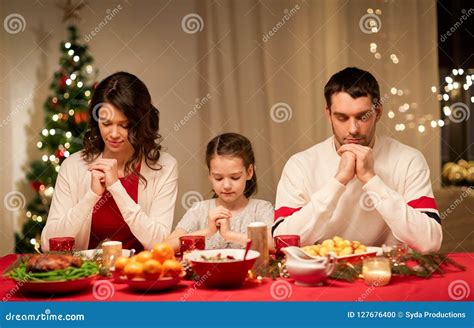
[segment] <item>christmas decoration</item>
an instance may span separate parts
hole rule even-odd
[[[445,267],[452,266],[460,270],[465,271],[465,267],[452,260],[444,254],[437,253],[423,254],[414,251],[410,251],[396,259],[391,261],[391,267],[392,275],[409,276],[414,276],[424,278],[431,278],[434,273],[443,275]],[[337,280],[342,280],[348,282],[355,282],[358,278],[362,277],[362,262],[354,263],[350,263],[343,261],[338,261],[335,269],[329,278]],[[285,258],[271,259],[269,265],[267,276],[273,279],[280,278],[291,278],[288,273],[285,267]]]
[[[461,159],[456,163],[452,162],[448,162],[443,165],[442,172],[443,183],[447,185],[455,185],[470,186],[474,186],[474,161],[467,161]]]
[[[44,103],[45,119],[44,127],[40,132],[37,147],[43,154],[41,158],[32,162],[27,173],[27,178],[36,194],[34,198],[28,203],[26,210],[26,220],[20,232],[15,234],[15,253],[31,253],[39,248],[41,232],[47,218],[57,176],[62,161],[71,154],[82,149],[83,136],[87,128],[88,114],[88,107],[96,76],[96,72],[91,65],[93,58],[88,52],[88,47],[80,42],[76,25],[70,25],[68,29],[68,39],[60,44],[60,52],[59,67],[54,74],[50,87],[52,93]],[[69,0],[64,8],[65,12],[63,17],[78,18],[77,10],[81,7],[74,7]]]

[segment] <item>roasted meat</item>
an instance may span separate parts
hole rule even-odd
[[[70,266],[77,267],[82,267],[82,259],[75,257],[71,255],[51,254],[42,254],[40,255],[34,255],[28,260],[27,265],[27,272],[46,272],[60,269],[64,269]]]

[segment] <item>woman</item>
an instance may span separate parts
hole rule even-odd
[[[123,248],[150,249],[154,243],[164,240],[171,230],[177,191],[177,180],[178,176],[176,160],[170,155],[161,151],[159,129],[159,112],[151,103],[151,97],[144,83],[131,73],[119,72],[104,79],[97,87],[91,100],[89,108],[90,120],[89,125],[90,129],[86,134],[84,140],[84,150],[71,155],[62,164],[58,176],[47,222],[42,234],[42,250],[49,250],[48,240],[53,237],[75,236],[75,248],[80,249],[96,248],[104,239],[123,241]]]

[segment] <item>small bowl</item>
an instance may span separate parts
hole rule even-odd
[[[200,276],[200,282],[209,288],[228,289],[240,287],[244,282],[248,274],[248,273],[261,253],[253,250],[249,250],[246,260],[243,259],[245,249],[216,249],[212,250],[195,250],[185,255],[185,259],[191,262],[193,268],[196,274]],[[212,261],[203,259],[202,256],[208,258],[219,254],[223,257],[232,256],[236,260]]]

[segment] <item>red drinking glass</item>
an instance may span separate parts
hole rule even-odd
[[[300,240],[300,236],[298,235],[278,235],[280,236],[275,236],[274,239],[276,254],[277,257],[281,257],[285,255],[282,251],[281,253],[281,248],[284,248],[289,246],[293,246],[300,247],[301,245]]]
[[[64,252],[72,252],[75,244],[75,238],[73,237],[55,237],[49,239],[49,250],[51,251]]]
[[[205,236],[195,235],[186,235],[188,236],[183,236],[179,237],[180,243],[180,253],[183,254],[190,251],[197,249],[198,250],[204,250],[205,248]]]

